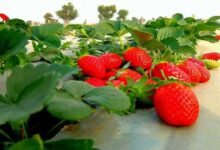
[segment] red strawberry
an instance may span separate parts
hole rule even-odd
[[[127,79],[129,78],[134,80],[135,81],[140,80],[138,79],[142,78],[142,75],[139,73],[135,71],[130,69],[126,69],[126,70],[121,71],[119,77],[117,78],[125,83],[123,84],[127,84]]]
[[[117,72],[117,70],[110,70],[112,71],[108,71],[105,76],[105,80],[106,78],[107,80],[112,77],[116,76]]]
[[[0,13],[0,19],[1,17],[3,21],[8,21],[9,19],[10,18],[6,15],[2,13]]]
[[[199,113],[199,104],[197,98],[193,92],[190,88],[180,84],[176,83],[172,83],[159,87],[157,90],[154,97],[154,103],[155,109],[157,113],[163,121],[170,125],[177,126],[187,126],[191,125],[197,120]]]
[[[84,81],[88,83],[91,85],[96,87],[105,86],[106,85],[106,81],[102,80],[98,78],[89,78],[86,80]]]
[[[78,63],[79,67],[81,68],[83,73],[88,75],[92,77],[102,78],[105,77],[106,73],[106,70],[104,62],[102,60],[95,56],[89,55],[85,55],[87,56],[83,56],[79,58]]]
[[[116,54],[112,53],[107,53],[105,54],[101,56],[100,55],[100,59],[102,59],[104,61],[106,69],[116,69],[120,67],[122,63],[122,60],[120,56]]]
[[[201,76],[201,74],[197,66],[197,65],[190,61],[186,61],[182,63],[177,66],[182,70],[189,76],[190,80],[190,82],[195,83],[199,83]]]
[[[188,58],[187,61],[190,61],[204,67],[205,66],[204,62],[198,59],[191,57],[192,58]]]
[[[130,48],[124,53],[124,58],[125,60],[130,62],[131,64],[131,66],[136,67],[141,67],[145,69],[147,69],[151,67],[152,63],[152,59],[150,55],[144,50],[140,48],[134,47]]]
[[[209,70],[204,67],[201,66],[196,64],[199,71],[200,71],[201,75],[199,82],[202,83],[206,82],[210,80],[210,75],[211,77]]]
[[[165,62],[157,64],[153,70],[152,69],[152,73],[153,77],[156,77],[162,79],[160,80],[164,80],[163,74],[160,72],[163,71],[164,75],[167,77],[171,77],[171,76],[176,78],[180,80],[181,81],[185,82],[189,82],[190,80],[188,75],[183,71],[173,64],[172,63]]]
[[[115,86],[113,87],[119,87],[120,85],[124,85],[124,82],[120,80],[115,79],[117,80],[112,80],[109,82]]]
[[[216,35],[215,38],[218,40],[220,40],[220,35]]]
[[[220,53],[216,52],[209,52],[211,53],[206,53],[202,55],[202,58],[205,59],[209,59],[216,60],[216,61],[220,59]]]

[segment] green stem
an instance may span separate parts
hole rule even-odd
[[[22,127],[24,134],[24,138],[28,138],[28,136],[25,125],[23,122]]]
[[[0,134],[2,135],[12,142],[13,142],[13,140],[7,133],[0,129]]]
[[[120,45],[122,49],[124,48],[124,44],[123,41],[122,36],[119,35],[119,39]]]

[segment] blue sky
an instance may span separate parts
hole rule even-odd
[[[143,16],[144,18],[149,19],[153,18],[160,16],[170,16],[176,12],[181,12],[188,16],[195,15],[200,18],[206,18],[210,16],[216,15],[220,15],[220,0],[0,0],[0,12],[8,14],[12,18],[21,18],[25,20],[32,20],[36,21],[43,22],[43,15],[47,12],[52,12],[55,16],[55,11],[61,8],[62,5],[69,2],[72,2],[79,12],[79,17],[73,22],[81,23],[85,20],[90,23],[94,23],[98,21],[98,17],[97,6],[101,4],[107,5],[114,4],[116,5],[118,9],[127,9],[130,13],[128,17],[130,18],[133,16],[139,17]]]

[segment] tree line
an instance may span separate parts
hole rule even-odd
[[[116,13],[117,13],[117,20],[126,20],[129,13],[129,11],[125,9],[121,9],[117,11],[117,9],[115,5],[99,5],[97,11],[98,9],[99,14],[98,17],[101,21],[103,19],[107,19],[109,20],[113,18]],[[71,21],[75,19],[79,16],[78,11],[71,2],[70,2],[66,4],[62,6],[62,7],[60,10],[56,11],[56,14],[59,18],[63,20],[65,24],[67,24]],[[58,20],[54,18],[54,16],[49,12],[48,12],[44,15],[45,23],[53,23],[58,22]],[[140,19],[135,17],[132,17],[133,22],[134,21],[141,22],[139,23],[145,22],[145,20],[142,16]]]

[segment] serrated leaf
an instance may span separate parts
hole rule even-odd
[[[167,38],[176,38],[180,37],[184,35],[184,31],[183,28],[171,27],[163,27],[165,28],[161,28],[158,32],[156,40],[157,39],[159,41],[160,41]]]
[[[207,41],[213,43],[215,43],[219,41],[213,36],[197,36],[195,37],[201,40]]]
[[[194,45],[192,41],[186,37],[180,37],[182,38],[178,38],[179,45],[182,46],[193,46]]]
[[[61,45],[61,41],[59,37],[54,35],[48,35],[50,36],[46,36],[44,39],[44,41],[45,45],[46,45],[51,48],[59,48]]]
[[[0,60],[3,60],[9,56],[12,55],[16,54],[25,49],[25,45],[27,44],[27,37],[25,33],[20,31],[21,30],[9,29],[2,29],[4,30],[0,30]]]
[[[176,38],[170,37],[168,38],[166,38],[161,41],[166,47],[171,49],[174,50],[178,50],[179,48],[179,44]]]
[[[194,32],[197,33],[201,32],[202,31],[207,31],[205,30],[210,31],[214,31],[218,29],[219,27],[220,26],[216,26],[205,23],[200,23],[202,24],[199,24],[195,27]]]
[[[26,85],[23,89],[18,95],[20,97],[17,97],[16,103],[10,102],[11,103],[0,102],[0,111],[1,115],[0,120],[0,124],[3,124],[7,122],[10,122],[18,124],[25,122],[29,117],[30,115],[39,111],[44,107],[49,96],[51,95],[57,84],[58,76],[55,74],[50,74],[46,76],[43,76],[37,80],[34,81],[28,85]]]
[[[197,53],[195,48],[188,46],[180,46],[178,51],[179,53],[188,54],[195,55]]]
[[[45,64],[41,64],[39,65],[34,67],[33,65],[29,65],[24,67],[25,68],[18,68],[20,67],[15,68],[12,70],[12,74],[8,77],[7,82],[7,94],[10,100],[12,101],[16,101],[21,91],[28,85],[34,81],[40,78],[46,74],[50,74],[52,72],[56,72],[59,76],[60,78],[67,74],[76,73],[77,71],[77,69],[62,65],[56,64],[49,65]]]
[[[74,97],[67,92],[61,92],[57,91],[54,95],[52,99],[48,104],[48,110],[52,115],[61,119],[68,120],[78,120],[83,119],[89,116],[92,112],[92,111],[91,107],[78,99],[74,99]]]
[[[154,50],[157,49],[161,50],[165,50],[165,45],[164,45],[160,42],[154,39],[151,40],[146,42],[142,44],[142,46],[150,50]]]
[[[130,101],[128,96],[126,94],[121,91],[116,89],[116,88],[108,86],[104,87],[96,88],[92,90],[85,94],[84,98],[83,99],[89,102],[94,103],[100,105],[100,106],[113,111],[124,111],[128,109],[129,109],[130,105]]]

